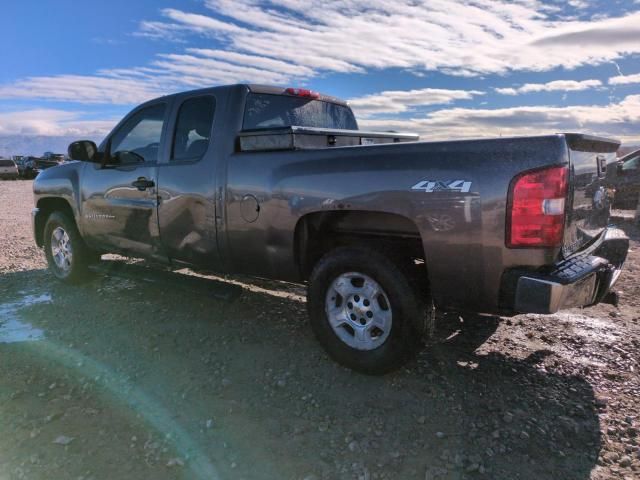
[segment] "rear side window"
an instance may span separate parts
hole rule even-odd
[[[178,113],[176,124],[171,160],[176,161],[186,160],[195,161],[201,159],[208,149],[212,129],[215,110],[215,99],[210,96],[203,96],[186,100],[181,106]]]
[[[262,94],[250,93],[247,98],[244,115],[243,128],[245,130],[295,126],[319,128],[357,130],[357,124],[352,111],[348,106],[313,99],[282,95]]]

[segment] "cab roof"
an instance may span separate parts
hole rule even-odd
[[[162,98],[166,99],[186,94],[192,94],[198,92],[204,93],[208,91],[222,89],[227,90],[231,90],[235,88],[243,88],[252,93],[263,94],[281,95],[286,96],[296,96],[290,91],[303,91],[314,95],[307,98],[315,99],[340,105],[347,106],[347,102],[339,98],[315,92],[307,89],[257,84],[232,84],[230,85],[224,85],[213,87],[208,87],[186,91],[178,92],[160,97],[144,102],[145,104],[156,101]]]

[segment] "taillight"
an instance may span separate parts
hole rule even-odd
[[[316,99],[320,98],[320,94],[314,91],[308,89],[292,88],[287,88],[284,92],[290,95],[307,98]]]
[[[507,233],[507,247],[553,247],[560,246],[563,240],[565,219],[565,205],[568,187],[568,167],[552,167],[545,169],[526,173],[515,178],[510,187]]]

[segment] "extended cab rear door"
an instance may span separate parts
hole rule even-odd
[[[216,217],[216,166],[221,153],[214,140],[215,135],[220,124],[220,103],[215,92],[204,93],[198,92],[178,96],[174,99],[165,155],[159,166],[158,215],[161,242],[167,254],[173,262],[197,265],[203,267],[216,268],[220,266],[217,244]]]
[[[103,165],[87,162],[82,172],[82,214],[81,225],[84,237],[92,246],[109,251],[113,250],[134,256],[164,259],[159,240],[157,209],[157,188],[158,162],[162,156],[166,125],[170,105],[165,100],[146,104],[133,111],[119,124],[101,146],[102,152],[110,141],[111,161]]]

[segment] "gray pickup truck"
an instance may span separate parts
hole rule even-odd
[[[617,301],[610,289],[617,279],[628,250],[628,237],[608,223],[611,197],[604,181],[607,169],[614,167],[618,141],[576,134],[443,142],[419,142],[416,135],[360,131],[347,103],[303,89],[232,85],[177,94],[146,102],[127,115],[99,146],[84,140],[69,145],[69,158],[79,160],[43,171],[34,182],[35,206],[33,220],[36,244],[43,247],[52,273],[62,281],[81,281],[88,266],[108,252],[161,261],[172,265],[306,283],[311,326],[320,343],[335,360],[362,373],[383,373],[396,368],[414,356],[432,332],[435,308],[509,315],[520,312],[553,313],[560,309]]]

